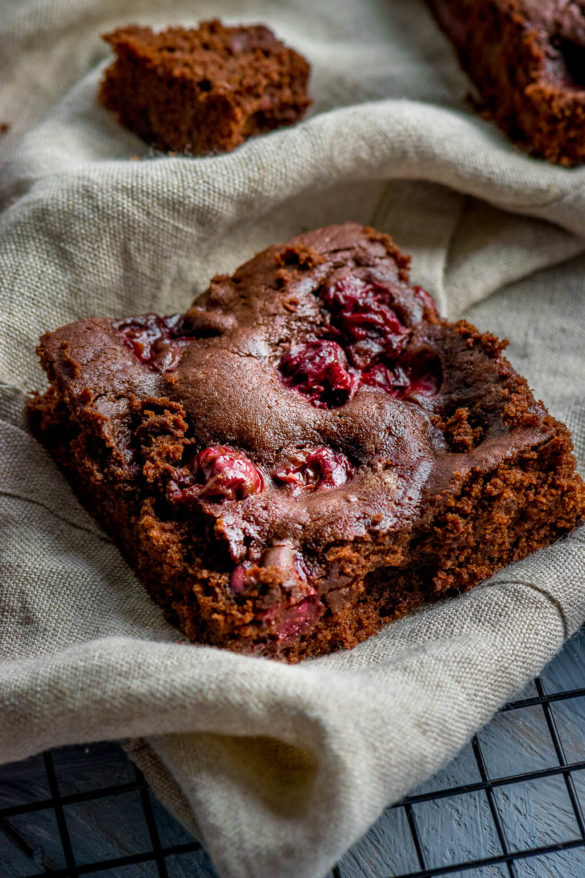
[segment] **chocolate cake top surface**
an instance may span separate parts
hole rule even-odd
[[[366,538],[374,532],[405,529],[433,503],[433,497],[472,469],[485,470],[519,450],[548,440],[553,430],[545,410],[501,354],[502,343],[464,323],[454,324],[441,320],[429,295],[408,283],[408,263],[388,237],[353,223],[307,232],[282,247],[270,247],[237,270],[233,277],[219,276],[185,314],[162,318],[152,314],[118,321],[96,318],[68,325],[42,338],[41,354],[50,376],[66,387],[65,394],[71,407],[91,407],[115,465],[112,477],[136,482],[137,492],[156,491],[167,516],[201,515],[214,522],[215,532],[226,541],[234,563],[257,561],[267,546],[276,552],[319,552],[337,541]],[[177,446],[144,460],[135,428],[137,411],[150,413],[149,429],[155,436],[158,413],[166,406],[183,426]]]
[[[173,27],[157,32],[146,26],[130,25],[117,29],[103,36],[116,50],[135,57],[153,68],[164,69],[166,73],[176,79],[198,80],[201,91],[226,92],[236,90],[253,91],[260,82],[266,88],[266,78],[277,79],[279,67],[287,69],[293,56],[296,62],[308,65],[300,55],[283,44],[266,25],[261,24],[232,26],[224,25],[218,18],[198,24],[198,28]]]

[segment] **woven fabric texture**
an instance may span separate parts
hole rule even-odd
[[[165,803],[200,837],[224,878],[319,878],[383,810],[450,759],[478,727],[554,654],[585,617],[585,535],[582,531],[497,575],[472,592],[402,619],[354,650],[292,666],[189,644],[169,625],[25,427],[22,408],[27,390],[45,386],[33,349],[41,332],[92,314],[120,317],[147,311],[171,312],[185,308],[217,272],[229,272],[264,246],[325,224],[357,219],[390,233],[412,258],[413,279],[433,292],[443,312],[510,338],[509,357],[555,414],[571,427],[582,466],[585,462],[585,194],[585,170],[557,168],[522,155],[466,105],[467,82],[422,0],[217,0],[212,4],[198,0],[9,0],[0,19],[0,120],[11,127],[0,139],[1,430],[0,761],[16,760],[54,745],[122,737]],[[109,52],[98,35],[121,23],[191,24],[213,13],[231,23],[263,21],[311,60],[313,107],[302,124],[250,141],[232,154],[198,159],[158,155],[122,127],[94,98]]]

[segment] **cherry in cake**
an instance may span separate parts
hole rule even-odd
[[[194,641],[292,661],[355,645],[393,619],[429,601],[468,589],[505,565],[546,545],[574,528],[585,516],[585,486],[576,473],[569,431],[550,416],[502,354],[505,343],[467,323],[442,321],[428,292],[409,284],[408,260],[384,234],[351,223],[317,230],[261,252],[230,276],[219,276],[184,315],[82,320],[42,336],[39,352],[51,386],[30,400],[30,420],[36,434],[53,455],[84,503],[110,534],[165,614]]]

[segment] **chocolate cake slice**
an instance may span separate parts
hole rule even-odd
[[[164,612],[191,640],[292,661],[355,645],[389,621],[429,601],[470,588],[502,566],[552,542],[575,527],[585,514],[585,486],[576,473],[569,431],[548,414],[501,353],[505,343],[465,322],[442,321],[426,291],[409,285],[408,260],[384,234],[350,223],[309,232],[282,246],[271,246],[229,276],[219,276],[184,315],[81,320],[44,335],[38,350],[51,385],[45,394],[31,397],[30,416],[35,433],[53,455],[84,504],[110,534]]]
[[[197,30],[174,26],[155,34],[150,28],[133,25],[118,29],[104,36],[116,53],[116,59],[107,69],[100,88],[99,99],[108,108],[117,113],[121,123],[157,148],[199,155],[232,150],[251,136],[295,123],[302,117],[311,102],[307,94],[310,66],[302,56],[279,41],[267,27],[260,25],[228,27],[216,19],[201,23]]]
[[[585,161],[585,3],[580,0],[428,0],[438,22],[455,47],[461,64],[479,90],[484,110],[513,140],[533,154],[563,165],[575,165]]]

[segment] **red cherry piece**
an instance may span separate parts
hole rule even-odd
[[[416,395],[430,397],[437,394],[442,384],[442,367],[440,359],[432,354],[427,353],[418,356],[405,366],[405,370],[409,380],[409,385],[408,395]]]
[[[198,478],[203,480],[203,484],[198,492],[198,496],[211,501],[234,500],[241,500],[264,489],[264,481],[260,472],[248,457],[242,453],[225,446],[211,446],[197,453],[195,464]]]
[[[309,397],[310,401],[317,407],[326,408],[341,406],[351,398],[355,389],[355,379],[347,367],[347,359],[343,350],[336,342],[322,340],[312,342],[293,348],[282,358],[279,368],[285,384]]]
[[[350,479],[354,472],[354,468],[350,461],[342,454],[325,447],[319,447],[308,450],[301,450],[294,453],[274,472],[273,476],[276,481],[291,487],[294,493],[319,489],[336,487],[344,484]]]
[[[378,363],[362,374],[361,379],[361,384],[380,388],[386,391],[390,395],[394,397],[402,397],[408,389],[409,383],[406,374],[399,368],[392,369],[382,363]]]
[[[416,377],[413,376],[410,387],[409,393],[412,395],[419,395],[429,397],[436,395],[439,390],[441,382],[440,376],[432,371]]]
[[[154,314],[147,314],[116,322],[113,327],[123,334],[124,340],[141,362],[160,372],[169,371],[177,366],[180,354],[180,349],[189,341],[188,337],[181,334],[183,330],[183,320],[181,315],[177,314],[165,317]]]
[[[243,593],[245,589],[245,583],[247,571],[250,566],[250,562],[238,564],[232,573],[230,580],[230,587],[233,592],[237,594]]]
[[[322,613],[323,608],[317,596],[310,596],[305,598],[296,605],[292,606],[283,613],[277,625],[276,636],[279,641],[286,640],[296,635],[301,631],[310,629],[315,623]]]
[[[361,375],[361,384],[370,386],[379,387],[395,398],[405,398],[416,395],[430,397],[438,393],[442,379],[442,372],[440,360],[426,357],[408,364],[396,364],[392,368],[383,363],[378,363]]]
[[[367,368],[379,354],[384,353],[388,356],[395,356],[404,347],[409,330],[399,319],[389,303],[390,297],[389,291],[379,284],[354,277],[340,279],[323,288],[320,293],[322,302],[331,313],[332,327],[342,334],[347,344],[346,350],[352,363],[359,368]]]

